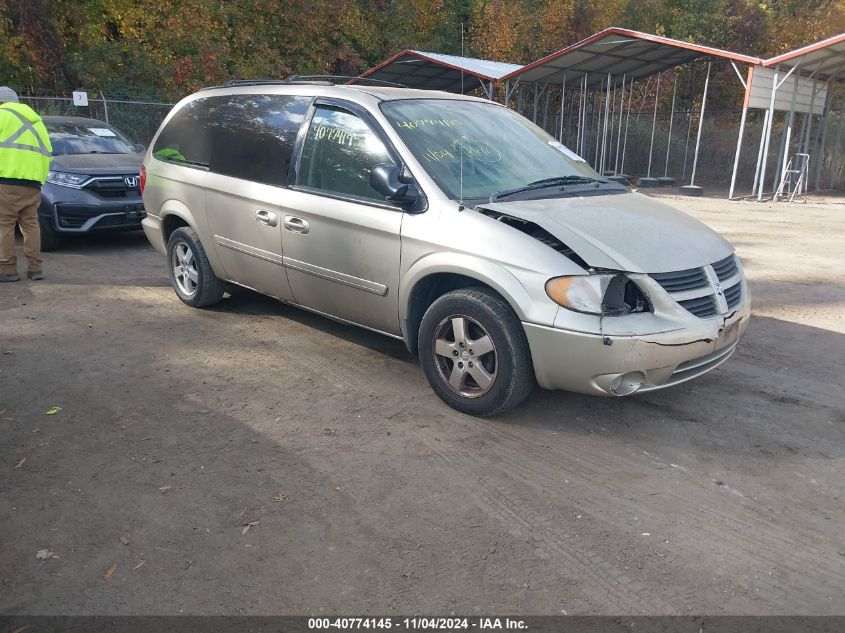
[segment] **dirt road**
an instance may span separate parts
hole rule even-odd
[[[538,390],[521,408],[495,419],[475,419],[450,411],[436,398],[401,343],[328,321],[242,290],[212,310],[196,311],[181,304],[167,284],[163,261],[139,235],[79,241],[46,257],[47,280],[0,286],[0,612],[36,614],[522,613],[845,614],[845,280],[845,211],[837,204],[783,206],[673,200],[733,240],[750,278],[756,317],[733,359],[706,377],[679,387],[628,399],[604,399]]]

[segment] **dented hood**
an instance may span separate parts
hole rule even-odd
[[[535,223],[563,242],[592,267],[647,273],[669,272],[698,267],[718,261],[733,252],[733,247],[717,233],[699,221],[652,198],[640,194],[627,192],[620,194],[490,203],[481,205],[485,208]]]

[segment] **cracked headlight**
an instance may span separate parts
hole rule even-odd
[[[622,273],[612,273],[610,274],[600,274],[558,277],[548,280],[545,286],[546,293],[557,304],[567,309],[582,313],[613,316],[645,311],[650,308],[647,299],[637,284]]]
[[[82,174],[78,174],[55,171],[50,170],[48,173],[46,180],[53,184],[74,188],[81,188],[82,185],[90,179],[90,176]]]

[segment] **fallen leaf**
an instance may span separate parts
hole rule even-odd
[[[258,519],[254,521],[251,521],[245,524],[242,530],[242,535],[246,535],[249,531],[251,527],[257,526],[259,523]]]
[[[280,502],[286,499],[287,499],[287,495],[283,495],[282,493],[278,493],[274,495],[273,494],[272,500],[275,502]]]
[[[12,633],[22,633],[28,629],[29,629],[31,625],[26,625],[14,630]]]
[[[134,567],[133,566],[133,570],[137,570],[138,569],[144,565],[146,561],[142,560],[141,562]]]
[[[129,543],[129,539],[124,536],[120,536],[119,541],[124,545],[128,545]]]
[[[54,415],[58,413],[62,410],[62,407],[54,406],[49,409],[44,413],[47,415]]]
[[[47,560],[53,558],[60,558],[56,555],[55,555],[53,551],[48,549],[42,549],[36,553],[35,557],[40,560]]]
[[[161,494],[163,494],[167,492],[167,491],[171,489],[171,487],[170,485],[166,485],[158,488]]]
[[[117,564],[116,562],[112,564],[112,565],[106,572],[104,576],[105,578],[109,578],[114,574],[117,569]]]
[[[20,468],[27,460],[26,456],[25,458],[24,456],[13,469],[16,470]]]

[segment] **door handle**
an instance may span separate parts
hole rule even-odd
[[[267,209],[258,209],[255,213],[256,221],[260,223],[264,224],[268,226],[274,227],[278,225],[278,215],[274,212]]]
[[[285,216],[284,221],[284,228],[289,231],[303,234],[307,234],[310,230],[310,225],[308,221],[294,216]]]

